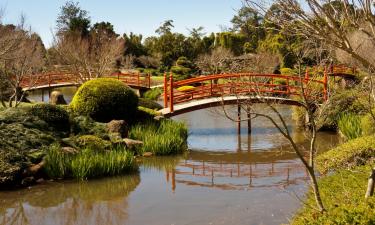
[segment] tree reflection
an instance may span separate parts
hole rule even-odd
[[[128,217],[127,210],[128,206],[127,197],[140,183],[140,177],[138,173],[132,175],[82,182],[75,182],[55,183],[37,186],[27,190],[21,190],[13,192],[4,192],[0,193],[1,204],[0,207],[0,224],[99,224],[124,224]]]

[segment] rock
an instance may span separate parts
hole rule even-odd
[[[165,116],[158,115],[160,116],[155,116],[154,119],[155,120],[159,121],[165,118],[163,117]]]
[[[27,177],[28,176],[33,176],[41,172],[42,169],[45,164],[45,161],[44,160],[37,164],[34,164],[28,168],[24,171],[23,176]]]
[[[138,140],[128,139],[130,138],[124,138],[123,140],[126,145],[129,149],[133,149],[135,148],[143,145],[143,142]]]
[[[72,154],[77,154],[79,151],[76,149],[72,147],[62,147],[61,150],[63,153]]]
[[[55,105],[66,105],[67,103],[64,98],[63,94],[59,91],[53,91],[50,95],[49,103]]]
[[[128,136],[128,133],[129,129],[127,123],[123,120],[113,120],[108,123],[107,124],[107,129],[109,133],[118,133],[120,134],[122,138],[124,138]]]
[[[149,157],[153,156],[153,153],[151,152],[144,152],[143,155],[145,157]]]
[[[34,177],[32,176],[28,176],[30,177],[27,177],[23,179],[22,178],[21,185],[25,186],[29,186],[35,184],[35,182],[36,182]]]
[[[41,178],[37,180],[36,179],[36,183],[42,183],[46,181],[42,178]]]

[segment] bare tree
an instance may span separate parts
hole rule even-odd
[[[84,82],[91,79],[101,77],[105,75],[114,69],[116,64],[116,60],[120,57],[124,47],[123,40],[119,39],[114,36],[109,36],[104,33],[96,33],[89,36],[90,37],[85,37],[75,34],[58,35],[55,39],[54,48],[58,56],[60,64],[63,66],[64,70],[75,77],[78,82]]]
[[[0,24],[0,53],[0,77],[1,83],[0,96],[1,104],[5,107],[19,106],[19,104],[24,98],[26,91],[22,91],[22,84],[32,87],[35,83],[37,79],[36,73],[38,73],[43,69],[44,63],[44,47],[38,35],[29,30],[25,29],[23,16],[20,23],[18,26],[10,25],[4,25]],[[8,104],[5,103],[7,100]]]
[[[196,62],[196,63],[199,68],[203,73],[212,74],[217,74],[223,72],[229,71],[230,69],[230,64],[231,60],[234,56],[232,52],[230,50],[223,47],[219,47],[212,50],[213,51],[209,54],[204,54],[199,56]]]

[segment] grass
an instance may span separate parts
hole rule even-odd
[[[361,118],[359,115],[352,113],[345,113],[340,116],[338,122],[338,127],[340,131],[346,138],[350,140],[353,139],[360,137],[362,135],[362,131]]]
[[[137,150],[139,154],[143,154],[145,152],[151,152],[155,155],[167,155],[180,153],[187,149],[187,130],[186,125],[182,123],[169,120],[162,120],[159,124],[151,122],[145,124],[139,124],[134,126],[130,129],[129,136],[130,138],[140,140],[144,143],[142,147]]]
[[[315,204],[314,196],[310,191],[308,194],[308,198],[304,206],[291,222],[291,224],[298,225],[343,224],[375,224],[375,197],[370,197],[369,199],[365,200],[364,196],[367,188],[367,180],[371,170],[371,166],[360,166],[362,167],[357,167],[353,170],[338,170],[335,174],[321,178],[319,184],[323,202],[324,202],[327,212],[322,214],[311,207]]]
[[[151,100],[152,100],[156,101],[160,96],[163,92],[164,91],[160,88],[154,88],[149,90],[144,93],[144,98]]]
[[[132,153],[121,147],[113,148],[109,151],[105,152],[100,152],[87,148],[82,150],[76,154],[69,154],[61,152],[59,144],[53,144],[47,150],[45,171],[50,178],[75,178],[81,180],[94,177],[117,175],[126,172],[134,171],[136,168]]]
[[[193,86],[182,86],[178,88],[177,89],[177,90],[182,92],[191,91],[195,89],[195,87]]]
[[[366,136],[351,140],[333,149],[322,154],[317,157],[317,169],[322,173],[326,173],[332,170],[344,169],[348,169],[352,168],[356,166],[363,165],[374,159],[375,155],[375,136]]]

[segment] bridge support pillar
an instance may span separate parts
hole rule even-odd
[[[247,120],[248,130],[248,134],[251,134],[252,130],[251,132],[251,116],[250,112],[251,108],[250,105],[247,105]]]
[[[238,120],[237,125],[237,131],[238,135],[241,135],[241,106],[239,102],[237,106],[238,111],[237,116],[237,122]]]

